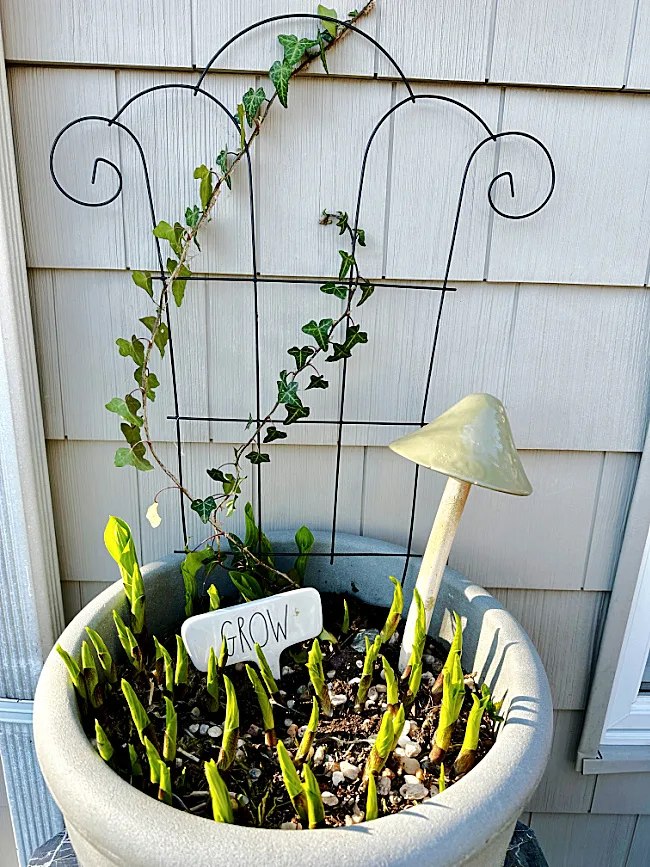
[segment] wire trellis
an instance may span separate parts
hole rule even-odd
[[[529,133],[517,130],[494,132],[479,114],[463,102],[444,95],[430,93],[416,94],[397,62],[377,40],[347,21],[306,13],[274,15],[244,28],[224,43],[208,62],[195,84],[169,83],[145,88],[128,99],[113,116],[85,115],[66,124],[54,139],[50,154],[50,172],[55,184],[62,194],[75,203],[87,207],[103,207],[116,200],[124,190],[122,172],[114,162],[103,157],[95,158],[90,183],[95,184],[98,165],[102,163],[110,167],[115,174],[117,186],[112,195],[100,202],[90,202],[76,197],[67,191],[57,177],[54,164],[57,147],[67,131],[79,124],[96,121],[121,130],[135,143],[143,171],[152,228],[158,224],[146,156],[138,138],[128,126],[119,119],[130,105],[144,96],[158,91],[179,89],[191,91],[194,96],[201,95],[213,103],[238,130],[238,119],[224,104],[201,86],[208,72],[224,51],[239,39],[257,28],[279,21],[301,19],[334,22],[370,42],[390,63],[407,94],[387,111],[374,126],[364,148],[351,233],[352,257],[356,254],[357,233],[369,155],[377,135],[385,123],[404,108],[419,101],[437,101],[453,105],[476,120],[482,136],[466,159],[457,199],[450,242],[441,285],[373,280],[374,286],[390,289],[438,291],[440,296],[428,358],[427,374],[418,418],[390,420],[383,419],[351,420],[344,416],[349,359],[343,358],[337,419],[303,419],[301,423],[337,426],[336,457],[333,484],[334,491],[330,551],[314,553],[310,556],[328,556],[331,565],[337,556],[396,556],[382,552],[337,552],[336,545],[344,427],[358,425],[377,426],[424,427],[444,306],[447,294],[455,291],[449,280],[468,175],[477,154],[489,143],[498,144],[502,139],[515,138],[529,140],[539,147],[547,160],[550,171],[550,181],[547,193],[538,206],[521,214],[510,214],[496,206],[493,196],[494,187],[502,179],[508,178],[511,197],[516,198],[512,172],[503,171],[494,175],[487,188],[489,208],[505,220],[521,220],[536,214],[547,204],[554,190],[556,178],[555,167],[550,152],[540,139]],[[258,270],[255,205],[252,162],[248,144],[244,142],[250,228],[251,273],[247,275],[225,276],[191,275],[188,280],[252,283],[253,289],[255,382],[255,421],[258,425],[263,419],[261,413],[259,291],[260,284],[275,283],[320,284],[330,280],[340,282],[338,277],[304,278],[289,276],[263,276]],[[178,478],[182,486],[184,472],[182,422],[250,422],[249,418],[181,414],[171,321],[167,307],[168,342],[172,384],[173,414],[167,417],[175,423],[175,438]],[[422,556],[412,551],[420,468],[416,465],[413,480],[409,527],[402,582],[406,576],[410,559]],[[262,463],[256,463],[258,526],[263,527],[262,500]],[[184,546],[188,544],[186,507],[183,493],[179,490],[179,510]],[[168,278],[159,239],[155,238],[159,274],[154,278],[163,281]],[[350,288],[359,284],[359,272],[348,277]],[[258,429],[257,446],[261,452],[261,433]],[[276,552],[281,555],[296,552]]]

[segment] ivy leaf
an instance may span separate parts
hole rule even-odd
[[[183,227],[176,223],[173,228],[167,221],[160,221],[153,230],[154,237],[167,241],[176,255],[180,256],[182,251],[180,240],[184,232]]]
[[[153,470],[153,467],[147,459],[137,454],[134,449],[122,447],[117,449],[114,460],[114,465],[117,467],[132,466],[141,471]]]
[[[302,327],[302,331],[308,335],[313,337],[320,349],[326,352],[328,345],[329,337],[329,333],[334,321],[331,318],[320,319],[318,325],[314,319]]]
[[[269,426],[267,429],[266,434],[263,440],[263,443],[270,443],[276,440],[286,438],[287,436],[286,432],[280,431],[274,426]]]
[[[326,38],[330,35],[320,30],[317,35],[318,44],[320,53],[320,58],[324,69],[327,75],[329,71],[326,58],[326,53],[327,47],[331,39]]]
[[[361,332],[359,324],[347,328],[345,341],[343,344],[333,343],[334,351],[332,355],[327,357],[326,361],[337,361],[341,359],[350,357],[352,348],[359,343],[367,343],[368,339],[366,332]]]
[[[308,362],[310,357],[314,354],[315,350],[309,346],[304,346],[301,348],[297,347],[293,347],[286,351],[295,359],[298,372],[302,370]]]
[[[310,415],[310,411],[309,407],[304,407],[301,402],[298,404],[292,404],[287,406],[287,416],[283,422],[284,425],[289,425],[309,416]]]
[[[280,373],[280,380],[277,381],[278,389],[278,402],[289,405],[300,404],[300,399],[297,397],[298,383],[294,381],[288,381],[286,369]]]
[[[360,306],[373,294],[374,290],[374,285],[368,283],[364,283],[361,287],[361,297],[356,306]]]
[[[248,124],[252,129],[261,106],[266,99],[266,95],[264,90],[261,86],[255,90],[252,87],[243,95],[242,100]]]
[[[350,271],[351,267],[355,264],[355,260],[354,256],[342,250],[338,250],[342,260],[339,273],[339,279],[344,279]]]
[[[266,453],[258,452],[253,450],[246,455],[246,457],[253,465],[262,464],[260,463],[270,462],[270,456]]]
[[[333,282],[328,282],[321,286],[319,290],[326,294],[333,295],[341,299],[346,299],[348,292],[348,287],[343,285],[337,284]]]
[[[226,482],[226,475],[219,469],[214,468],[206,470],[208,476],[213,480],[219,483],[223,483]]]
[[[155,394],[154,389],[159,387],[160,383],[156,375],[150,372],[143,376],[143,367],[139,366],[134,373],[134,378],[139,387],[143,388],[145,390],[147,398],[152,401],[155,401]]]
[[[150,297],[153,298],[153,293],[151,273],[149,272],[137,271],[133,271],[131,276],[135,285],[145,290]]]
[[[130,424],[140,427],[143,423],[142,419],[133,413],[124,400],[116,397],[106,404],[105,408],[109,411],[117,414]]]
[[[357,236],[358,242],[360,246],[364,247],[366,246],[365,235],[365,230],[361,229],[357,229]]]
[[[212,197],[213,187],[212,173],[204,164],[195,169],[194,174],[194,178],[201,181],[200,186],[200,194],[201,204],[204,211],[206,210]]]
[[[319,44],[314,40],[303,38],[299,40],[295,35],[279,35],[278,40],[284,49],[284,63],[293,66],[300,61],[308,49]]]
[[[141,435],[140,428],[136,425],[127,424],[123,422],[120,426],[121,431],[125,439],[130,446],[134,446],[141,442]]]
[[[292,71],[292,67],[285,62],[276,61],[272,65],[269,71],[269,76],[274,86],[279,99],[283,107],[287,108],[287,101],[289,81]]]
[[[195,228],[199,221],[201,214],[200,209],[196,205],[192,208],[187,207],[185,214],[186,223],[188,227],[192,229]]]
[[[324,389],[328,388],[329,384],[327,380],[326,381],[322,375],[311,375],[310,383],[306,386],[305,390],[316,388]]]
[[[228,163],[228,152],[225,148],[221,150],[216,159],[216,163],[222,171],[229,190],[232,188],[232,180],[228,172],[229,168]]]
[[[192,500],[191,509],[198,514],[204,524],[208,523],[211,514],[216,508],[216,503],[213,496],[210,496],[203,500],[199,499]]]
[[[116,345],[118,346],[120,355],[124,357],[131,357],[138,366],[144,363],[144,344],[133,335],[131,342],[123,338],[117,338]]]
[[[340,230],[339,234],[341,235],[345,232],[348,227],[348,213],[339,211],[337,214],[337,218],[336,225]]]
[[[183,301],[186,288],[186,284],[187,280],[182,278],[190,277],[192,273],[185,265],[182,265],[178,273],[179,276],[172,282],[172,293],[177,307],[180,307]],[[167,259],[167,269],[170,274],[176,270],[178,263],[172,259]]]
[[[169,338],[169,330],[167,325],[161,321],[159,323],[154,336],[154,342],[160,352],[161,356],[164,356],[165,348]],[[156,322],[156,317],[152,316],[144,317],[139,320],[153,335]]]
[[[325,16],[329,18],[338,18],[336,10],[328,8],[321,4],[319,4],[317,9],[318,15]],[[337,26],[335,22],[321,19],[323,27],[331,37],[336,37],[336,30]]]

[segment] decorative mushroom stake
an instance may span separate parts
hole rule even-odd
[[[427,629],[432,615],[448,556],[471,484],[510,494],[528,496],[533,490],[521,464],[504,407],[498,399],[488,394],[472,394],[464,398],[426,426],[391,443],[390,448],[397,453],[422,466],[439,472],[449,477],[439,505],[420,568],[416,584],[425,606]],[[399,665],[402,671],[406,668],[412,649],[417,612],[413,601],[410,607],[401,647]]]

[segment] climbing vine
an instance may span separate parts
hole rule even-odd
[[[222,513],[227,517],[236,509],[247,464],[269,463],[271,455],[260,446],[287,438],[288,434],[273,416],[279,409],[286,413],[280,424],[284,428],[310,417],[309,392],[328,389],[327,365],[350,358],[355,347],[367,343],[368,337],[355,320],[355,309],[368,301],[375,287],[361,275],[354,253],[357,245],[365,247],[365,232],[351,227],[347,213],[323,211],[320,222],[324,225],[335,224],[341,236],[345,235],[350,249],[341,249],[338,280],[322,284],[321,292],[346,302],[341,315],[307,321],[302,327],[303,340],[286,350],[291,362],[278,373],[276,402],[262,418],[249,416],[246,441],[235,448],[232,461],[205,472],[220,488],[203,499],[193,497],[158,454],[150,432],[149,405],[154,402],[160,382],[152,368],[154,355],[164,357],[169,341],[169,329],[165,320],[170,297],[178,308],[183,304],[191,271],[189,255],[193,246],[200,252],[200,230],[207,225],[224,184],[231,190],[234,169],[254,142],[276,98],[287,109],[290,80],[317,58],[328,73],[326,54],[349,30],[335,21],[336,11],[320,5],[317,12],[321,17],[315,40],[291,35],[278,36],[284,56],[272,64],[268,75],[275,91],[268,97],[263,87],[248,89],[234,113],[239,129],[239,148],[234,151],[224,147],[216,157],[214,167],[202,165],[194,170],[200,204],[188,205],[182,222],[160,221],[153,230],[154,236],[168,245],[170,253],[159,292],[155,291],[156,280],[149,271],[133,271],[132,281],[149,296],[154,310],[139,320],[146,333],[116,340],[120,356],[133,360],[136,387],[123,398],[114,397],[105,407],[121,419],[120,429],[127,443],[114,454],[116,467],[132,466],[141,471],[153,470],[155,463],[191,503],[191,508],[211,530],[209,541],[217,544],[195,553],[196,569],[210,561],[223,562],[220,544],[223,537],[229,541],[229,555],[241,561],[238,567],[254,571],[272,582],[288,585],[297,583],[296,567],[286,574],[275,569],[268,540],[255,525],[250,506],[245,509],[247,536],[243,541],[221,526]],[[347,22],[356,21],[374,6],[370,1],[361,10],[348,13]],[[154,527],[160,523],[156,499],[146,515]],[[307,552],[314,538],[298,543],[300,554]],[[255,597],[254,586],[248,594]]]

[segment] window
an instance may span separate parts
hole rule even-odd
[[[645,546],[637,585],[627,626],[600,742],[605,745],[650,745],[650,533]]]

